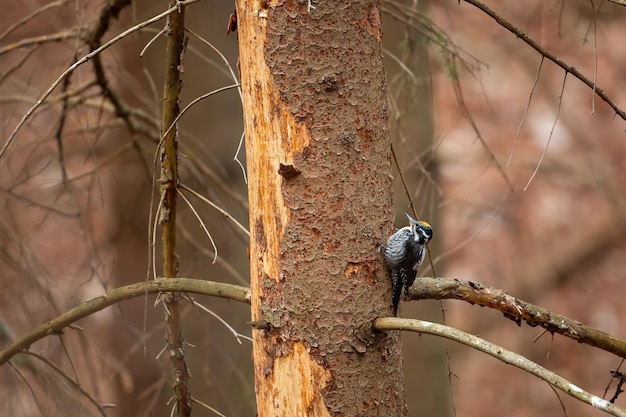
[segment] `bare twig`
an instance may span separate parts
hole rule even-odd
[[[212,245],[214,251],[214,255],[213,264],[217,261],[218,253],[217,247],[215,242],[207,228],[204,222],[199,214],[188,199],[187,199],[183,193],[178,193],[179,196],[185,201],[192,212],[195,216],[204,231],[209,239]]]
[[[222,52],[211,43],[198,34],[189,29],[186,29],[189,33],[211,48],[215,52],[219,55],[222,60],[227,68],[233,81],[238,85],[238,92],[240,96],[240,100],[243,101],[243,97],[239,81],[235,72],[230,64]],[[243,164],[239,159],[239,154],[244,142],[244,134],[246,133],[242,132],[238,146],[233,159],[241,168],[244,181],[247,185],[247,176],[245,168]]]
[[[611,385],[613,378],[613,373],[616,372],[620,372],[620,370],[625,360],[626,359],[622,358],[619,363],[619,364],[615,370],[611,370],[610,373],[611,373],[611,377],[604,391],[603,398],[605,398]]]
[[[182,0],[175,6],[170,8],[162,13],[140,23],[124,31],[111,39],[96,49],[85,55],[65,70],[44,92],[35,103],[22,117],[7,139],[0,151],[0,160],[3,158],[7,150],[14,140],[18,133],[27,121],[63,80],[77,68],[90,60],[96,55],[113,45],[122,39],[148,25],[160,20],[178,10],[179,5],[187,5],[200,0]]]
[[[115,115],[123,120],[131,131],[133,131],[133,125],[130,120],[130,108],[119,95],[114,92],[110,85],[103,66],[102,59],[100,54],[95,54],[92,61],[95,76],[103,97],[110,101],[115,110]],[[92,51],[98,49],[101,45],[102,38],[109,28],[111,23],[111,20],[117,18],[123,9],[129,6],[131,2],[127,0],[115,0],[109,2],[106,6],[101,9],[97,22],[91,30],[85,40],[91,52]]]
[[[18,20],[7,28],[0,36],[0,41],[4,40],[6,37],[18,28],[24,25],[49,9],[62,6],[70,0],[57,0],[44,5],[34,11],[28,15]]]
[[[194,300],[193,299],[193,304],[197,307],[211,315],[223,324],[233,335],[239,344],[242,344],[240,337],[250,341],[253,341],[250,337],[242,334],[238,332],[230,325],[223,319],[218,315],[208,308]]]
[[[612,378],[617,380],[617,384],[615,389],[615,393],[609,401],[609,402],[614,403],[620,394],[624,392],[622,388],[624,384],[625,382],[626,384],[626,375],[619,371],[615,370],[611,370],[610,372],[612,376]]]
[[[192,397],[192,401],[200,405],[216,414],[221,417],[226,417],[226,416],[207,404],[197,399]]]
[[[7,45],[0,48],[0,55],[3,55],[14,50],[29,47],[27,46],[39,45],[50,42],[58,42],[72,38],[74,38],[80,34],[80,29],[72,29],[66,30],[57,33],[26,38],[22,38],[18,41]]]
[[[246,245],[249,241],[250,234],[248,230],[239,222],[226,211],[210,200],[198,192],[187,186],[183,184],[180,184],[178,187],[191,193],[196,197],[212,207],[222,214],[225,217],[232,222],[241,233],[245,240]]]
[[[488,155],[490,160],[498,170],[508,186],[510,192],[514,192],[514,187],[507,175],[504,169],[487,144],[487,143],[465,103],[460,82],[456,77],[452,82],[453,89],[457,97],[457,102],[459,103],[460,109],[466,119],[470,124],[475,133],[477,138],[480,142]]]
[[[593,86],[592,91],[595,91],[597,83],[598,69],[598,61],[597,38],[597,33],[596,10],[593,1],[594,0],[590,0],[592,8],[592,17],[593,39],[594,65],[593,82]],[[595,114],[595,95],[592,94],[592,99],[591,108],[592,106],[591,114]]]
[[[236,88],[240,89],[240,84],[231,84],[233,85],[224,86],[212,91],[201,95],[193,100],[181,110],[162,135],[161,141],[169,134],[183,115],[186,112],[194,105],[200,101],[219,93],[225,91]]]
[[[218,257],[216,264],[224,269],[225,276],[221,281],[228,282],[232,282],[225,277],[231,276],[236,284],[247,286],[249,283],[248,279],[243,276],[236,268],[223,257]],[[203,245],[199,243],[193,234],[188,229],[184,224],[179,229],[180,235],[183,239],[198,251],[201,256],[213,257],[214,253]]]
[[[84,397],[96,407],[102,416],[106,417],[106,413],[105,408],[111,408],[115,406],[107,404],[103,404],[99,403],[93,395],[88,391],[75,379],[70,376],[62,369],[57,365],[44,356],[34,352],[26,351],[24,353],[34,357],[44,363],[81,393]]]
[[[567,71],[564,77],[560,94],[558,98],[558,104],[556,113],[553,125],[549,134],[547,142],[535,169],[532,174],[523,190],[527,191],[530,185],[537,173],[546,155],[553,136],[554,132],[560,113],[562,107],[563,97],[566,82],[567,78]]]
[[[521,130],[527,116],[530,106],[534,92],[536,88],[543,65],[545,57],[542,56],[539,67],[528,98],[528,102],[526,106],[515,136],[513,146],[505,167],[508,169],[514,155],[518,141]]]
[[[615,103],[603,89],[597,87],[593,80],[591,80],[585,76],[576,68],[567,64],[557,56],[541,46],[537,42],[494,11],[478,0],[463,0],[476,7],[495,20],[500,25],[512,33],[539,53],[578,79],[590,88],[611,107],[619,117],[626,121],[626,112]],[[618,4],[626,4],[624,0],[610,0]]]

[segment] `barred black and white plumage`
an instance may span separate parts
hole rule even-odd
[[[392,301],[394,316],[397,316],[397,311],[403,288],[407,299],[410,286],[414,283],[418,270],[422,263],[426,255],[427,250],[426,245],[432,237],[432,228],[428,223],[421,221],[417,221],[407,214],[409,221],[409,225],[400,229],[389,238],[385,246],[384,256],[386,264],[390,270],[392,283]]]

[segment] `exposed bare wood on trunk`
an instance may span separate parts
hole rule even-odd
[[[259,416],[334,415],[402,416],[407,414],[399,337],[395,334],[358,334],[358,326],[371,318],[390,315],[390,284],[378,247],[391,233],[392,193],[386,88],[382,59],[380,15],[377,1],[314,3],[315,9],[307,10],[307,1],[237,1],[237,12],[249,186],[251,242],[250,246],[252,317],[258,328],[253,331],[256,393]]]

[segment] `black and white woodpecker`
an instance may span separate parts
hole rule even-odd
[[[403,288],[405,295],[405,299],[409,297],[408,291],[414,282],[419,268],[425,258],[427,251],[427,243],[431,240],[433,233],[431,226],[427,223],[423,221],[418,221],[414,219],[409,215],[405,213],[409,221],[409,225],[400,229],[389,238],[384,248],[384,257],[386,265],[390,269],[392,285],[392,301],[394,316],[397,316],[397,311]]]

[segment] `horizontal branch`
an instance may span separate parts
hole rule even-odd
[[[444,337],[471,347],[525,371],[545,381],[552,386],[575,398],[609,414],[616,416],[626,417],[626,410],[606,400],[585,391],[556,374],[524,357],[478,337],[461,331],[451,327],[435,323],[413,319],[391,318],[378,318],[372,324],[372,328],[377,331],[404,330]]]
[[[418,278],[410,291],[410,299],[456,299],[499,310],[507,317],[520,324],[522,320],[533,326],[539,326],[552,333],[558,333],[578,341],[604,350],[626,358],[626,342],[604,332],[588,327],[577,321],[518,299],[503,291],[474,282],[443,278]],[[31,344],[48,335],[58,333],[71,324],[104,308],[124,300],[150,293],[173,291],[193,293],[225,298],[250,304],[250,293],[248,288],[230,284],[185,278],[162,279],[134,284],[112,290],[72,309],[58,317],[34,329],[0,352],[0,365],[5,363],[21,350],[28,349]]]
[[[523,301],[512,296],[504,291],[475,282],[444,278],[418,278],[410,291],[410,299],[456,299],[491,308],[501,311],[507,317],[520,325],[523,320],[531,326],[539,326],[551,333],[561,334],[582,343],[599,348],[626,359],[626,341],[615,337],[609,334],[584,325],[580,322],[552,312],[544,308]]]
[[[52,320],[37,327],[0,352],[0,365],[5,363],[16,354],[29,348],[31,344],[49,335],[61,333],[63,329],[81,319],[107,307],[124,300],[141,296],[150,293],[169,292],[173,291],[200,294],[224,298],[250,304],[250,293],[248,288],[231,284],[186,278],[167,279],[162,278],[152,281],[142,282],[114,289],[109,291],[98,297],[87,301]]]

